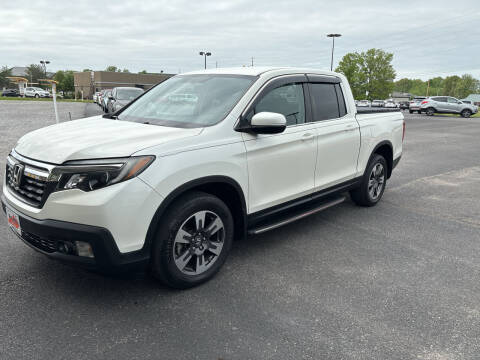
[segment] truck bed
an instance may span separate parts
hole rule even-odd
[[[394,108],[380,108],[362,107],[357,107],[357,114],[369,114],[374,113],[393,112],[400,112],[401,110],[402,109]]]

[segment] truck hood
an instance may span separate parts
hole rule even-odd
[[[98,116],[57,124],[36,130],[21,137],[14,150],[21,155],[40,161],[59,164],[69,160],[92,159],[116,157],[127,157],[140,150],[167,142],[182,138],[198,135],[203,130],[199,128],[190,129],[169,127],[106,119]]]

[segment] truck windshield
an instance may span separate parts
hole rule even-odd
[[[145,123],[163,126],[182,127],[202,127],[215,124],[223,120],[256,79],[254,76],[206,74],[204,75],[178,75],[167,80],[157,86],[133,103],[118,116],[118,120]]]
[[[143,90],[141,89],[118,89],[117,92],[117,96],[118,100],[132,100],[139,96],[139,95],[143,93]]]

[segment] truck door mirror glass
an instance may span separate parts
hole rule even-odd
[[[254,115],[251,120],[251,130],[256,133],[263,134],[271,134],[280,133],[284,131],[286,127],[286,118],[283,114],[270,112],[261,112]]]

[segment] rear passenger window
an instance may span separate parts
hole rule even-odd
[[[335,84],[327,83],[310,83],[309,86],[312,100],[313,114],[313,120],[315,121],[333,119],[340,117],[338,100],[336,91]]]
[[[340,84],[335,84],[335,87],[337,95],[338,100],[339,112],[339,117],[341,117],[345,116],[347,112],[346,109],[346,105],[342,89],[341,90]]]

